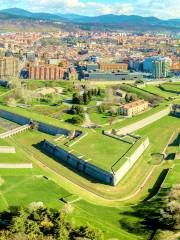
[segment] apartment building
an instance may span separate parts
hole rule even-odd
[[[121,71],[127,71],[128,69],[128,64],[124,63],[100,63],[99,65],[99,69],[102,71],[107,72],[111,72],[116,71],[114,72]]]
[[[0,58],[0,78],[4,78],[13,76],[17,76],[19,71],[19,62],[17,58],[13,57],[4,57]]]
[[[66,69],[63,68],[56,65],[46,64],[42,65],[36,66],[31,65],[29,68],[29,77],[30,79],[41,80],[57,80],[62,79],[64,78],[64,74],[66,70]]]
[[[148,108],[148,102],[143,100],[139,100],[129,103],[126,104],[120,107],[120,114],[122,115],[131,117],[136,115],[144,111]]]

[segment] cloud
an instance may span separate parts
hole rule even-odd
[[[148,16],[153,16],[166,19],[171,18],[180,18],[180,0],[137,0],[137,2],[135,5],[135,12],[138,14]]]
[[[96,1],[90,1],[90,0],[86,2],[79,0],[38,0],[40,1],[34,0],[27,0],[28,2],[28,7],[32,6],[31,7],[31,9],[36,11],[40,10],[47,11],[47,10],[55,13],[56,12],[75,13],[80,14],[91,15],[112,14],[131,14],[133,11],[133,7],[131,3],[103,3]]]

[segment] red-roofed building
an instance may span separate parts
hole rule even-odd
[[[129,103],[126,104],[120,107],[120,112],[122,115],[129,116],[131,117],[140,113],[144,111],[148,108],[148,102],[143,100],[139,100]]]

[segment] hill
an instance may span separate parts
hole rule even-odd
[[[89,30],[110,30],[117,29],[127,31],[137,31],[141,32],[146,31],[165,31],[180,32],[180,19],[176,19],[164,20],[153,17],[145,17],[134,15],[116,15],[112,14],[97,16],[89,17],[91,16],[83,16],[76,14],[66,14],[58,13],[56,14],[40,12],[32,12],[17,8],[11,8],[5,9],[0,11],[0,18],[1,22],[14,19],[17,21],[23,20],[25,25],[28,24],[29,19],[36,21],[47,21],[49,25],[56,23],[66,24],[66,28],[70,27],[70,28],[74,27]]]

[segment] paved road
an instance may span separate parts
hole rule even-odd
[[[154,122],[169,114],[170,113],[170,109],[169,107],[165,109],[148,117],[141,120],[137,122],[122,128],[118,130],[118,134],[125,134],[134,132]]]

